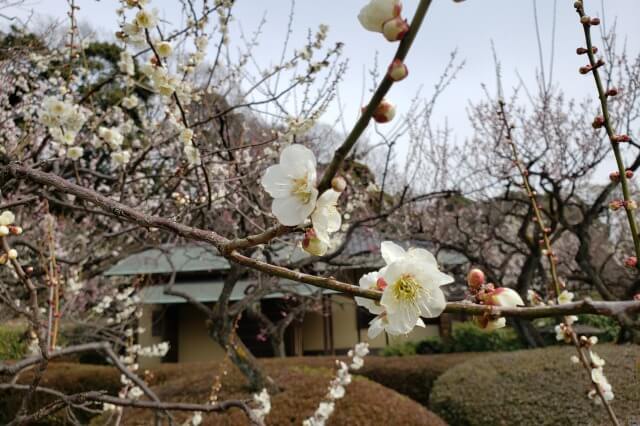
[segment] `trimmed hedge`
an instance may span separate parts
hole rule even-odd
[[[111,367],[88,365],[73,363],[51,363],[45,373],[41,382],[41,386],[51,388],[69,394],[91,391],[102,390],[111,395],[117,395],[120,389],[120,375],[117,370]],[[0,391],[0,424],[6,424],[15,417],[16,411],[20,406],[23,393],[14,391]],[[34,411],[35,407],[42,407],[55,399],[43,393],[36,393],[30,411]],[[33,376],[31,371],[21,375],[20,382],[28,385]],[[58,424],[55,418],[48,418],[37,424],[45,425]],[[81,420],[88,420],[87,416],[77,412]],[[0,375],[0,382],[5,379]]]
[[[334,364],[327,359],[295,358],[286,360],[265,360],[264,364],[267,372],[281,388],[281,392],[271,397],[272,410],[265,420],[268,425],[299,425],[306,418],[312,415],[325,394],[330,380],[334,377],[334,370],[325,366]],[[328,425],[369,425],[373,423],[383,425],[424,425],[447,426],[441,419],[416,402],[381,385],[359,376],[354,376],[353,382],[348,386],[346,396],[336,403],[336,410],[329,420]],[[221,373],[214,363],[201,364],[164,365],[154,370],[154,382],[163,382],[153,387],[160,399],[184,402],[202,402],[207,401],[215,375]],[[251,397],[244,378],[240,376],[235,368],[230,368],[228,374],[224,376],[222,389],[219,395],[220,400],[235,398],[243,399]],[[203,415],[203,425],[241,425],[248,424],[243,413],[235,409],[223,414],[211,414]],[[131,425],[152,424],[153,414],[146,410],[126,410],[124,424]],[[175,414],[179,424],[189,417],[182,414]]]
[[[386,347],[382,352],[384,356],[402,356],[422,354],[453,353],[464,352],[493,352],[512,351],[526,348],[520,340],[514,330],[510,328],[505,328],[488,332],[481,329],[471,322],[455,324],[450,341],[445,342],[437,337],[429,338],[416,342],[405,342]]]
[[[468,362],[453,368],[436,380],[431,396],[429,407],[452,425],[468,426],[503,425],[602,425],[610,423],[603,407],[594,405],[586,396],[589,389],[588,377],[581,366],[572,364],[570,358],[575,352],[574,348],[566,346],[488,355]],[[613,387],[615,398],[612,404],[622,424],[631,424],[632,419],[640,420],[640,385],[638,381],[640,353],[640,346],[597,345],[596,352],[606,360],[605,373]]]

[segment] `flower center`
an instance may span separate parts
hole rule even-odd
[[[394,297],[399,300],[405,302],[414,302],[418,297],[418,295],[422,287],[420,285],[412,275],[408,274],[404,274],[394,283],[392,289]]]
[[[291,192],[294,196],[298,198],[303,204],[309,204],[311,197],[311,192],[308,186],[308,180],[306,176],[294,179],[293,180],[293,188]]]

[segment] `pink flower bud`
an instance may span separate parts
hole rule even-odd
[[[400,60],[396,58],[388,68],[388,74],[391,79],[396,82],[400,81],[404,79],[408,76],[408,69],[406,65]]]
[[[635,173],[631,170],[626,170],[625,172],[625,176],[628,180],[629,179],[633,178],[634,174]]]
[[[406,20],[398,16],[387,21],[383,25],[383,34],[386,39],[391,42],[402,40],[402,39],[409,30],[409,26]]]
[[[497,329],[505,327],[506,323],[506,318],[502,317],[496,319],[492,319],[484,316],[482,317],[473,317],[476,323],[479,327],[485,331],[493,331]]]
[[[605,121],[603,116],[596,116],[592,124],[592,126],[594,129],[598,129],[602,127],[604,125]]]
[[[580,74],[584,74],[582,75],[589,73],[592,69],[591,65],[587,65],[579,68],[579,69]]]
[[[616,183],[620,181],[620,173],[617,171],[615,171],[610,173],[609,177],[612,182]]]
[[[604,94],[607,96],[617,96],[619,92],[620,91],[616,88],[611,88]]]
[[[616,211],[623,207],[624,205],[624,201],[622,200],[614,200],[610,202],[609,205],[610,210],[615,211]]]
[[[600,24],[600,19],[596,17],[595,17],[590,20],[590,25],[596,26]]]
[[[579,47],[576,49],[576,53],[579,55],[582,55],[587,53],[588,51],[588,49],[583,47]]]
[[[337,192],[343,192],[346,188],[347,184],[345,179],[341,177],[337,176],[332,179],[331,184],[333,190]]]
[[[395,106],[391,103],[383,99],[381,103],[377,106],[373,114],[373,118],[376,122],[381,123],[386,123],[390,121],[394,118],[396,111]]]
[[[470,270],[467,276],[467,282],[470,288],[479,289],[485,282],[485,275],[483,271],[477,268],[475,268]]]
[[[625,266],[631,268],[636,268],[637,266],[638,260],[637,262],[637,257],[633,256],[629,256],[631,257],[626,258],[624,262]]]
[[[628,135],[624,134],[620,134],[622,135],[615,135],[612,137],[612,141],[615,142],[621,143],[630,142],[631,140],[631,139]]]

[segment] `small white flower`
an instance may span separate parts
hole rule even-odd
[[[374,271],[366,274],[361,277],[359,281],[359,285],[362,289],[383,291],[387,284],[382,280],[378,271]],[[384,308],[380,304],[380,302],[366,298],[358,297],[354,297],[357,304],[367,309],[371,313],[376,315],[384,313]]]
[[[440,286],[454,282],[452,277],[440,272],[435,257],[425,249],[417,248],[411,249],[403,254],[402,248],[390,242],[384,242],[381,251],[386,262],[393,261],[379,272],[386,285],[384,289],[380,303],[385,309],[389,325],[388,332],[392,330],[398,334],[405,334],[411,331],[421,316],[429,318],[440,316],[446,305],[446,299]]]
[[[115,162],[117,165],[122,166],[126,165],[130,160],[130,156],[131,156],[130,152],[126,150],[122,150],[124,151],[119,151],[111,153],[111,160]]]
[[[128,52],[124,51],[120,53],[120,59],[118,62],[118,67],[121,72],[129,76],[133,76],[135,72],[135,67],[133,59],[131,55]]]
[[[572,355],[570,358],[570,359],[573,364],[577,364],[580,363],[580,359],[576,355]]]
[[[558,296],[558,304],[562,304],[571,303],[574,297],[574,293],[570,292],[566,290],[563,290]]]
[[[345,394],[345,389],[343,386],[339,385],[337,386],[331,387],[329,391],[329,397],[334,400],[343,398]]]
[[[3,226],[7,226],[13,224],[15,220],[15,216],[11,211],[5,210],[7,211],[3,211],[0,215],[0,225]]]
[[[122,99],[122,106],[127,109],[132,109],[138,106],[139,102],[138,98],[134,95],[129,96]]]
[[[362,8],[358,16],[358,18],[362,26],[369,31],[378,32],[382,33],[384,23],[400,15],[402,8],[401,0],[371,0],[367,5]]]
[[[144,9],[140,9],[137,13],[135,17],[135,24],[140,28],[144,29],[148,29],[157,26],[158,16],[157,10],[148,11]]]
[[[195,412],[192,417],[191,420],[191,425],[196,426],[200,425],[202,422],[202,414],[199,412]]]
[[[295,226],[303,223],[315,208],[318,192],[315,187],[316,177],[316,160],[314,155],[310,150],[299,144],[292,144],[281,152],[279,164],[271,166],[266,170],[261,182],[262,186],[274,199],[272,205],[272,212],[281,224],[288,226]]]
[[[188,144],[192,142],[194,132],[190,129],[186,128],[181,131],[181,132],[179,136],[180,141],[185,144]]]
[[[188,163],[193,166],[200,165],[201,161],[200,153],[197,147],[195,147],[191,142],[190,144],[184,146],[184,152],[186,156]]]
[[[312,214],[311,217],[314,228],[318,231],[330,234],[339,230],[342,223],[342,219],[337,207],[338,198],[340,197],[340,192],[330,189],[321,194],[317,200],[315,209]]]
[[[161,41],[163,42],[158,43],[156,47],[157,54],[161,57],[167,57],[171,55],[173,50],[172,46],[169,42],[165,41]]]
[[[67,157],[74,161],[77,160],[82,157],[83,153],[83,148],[78,146],[70,147],[67,151]]]

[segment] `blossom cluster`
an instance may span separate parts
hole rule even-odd
[[[83,154],[83,148],[79,145],[74,146],[77,134],[79,133],[90,114],[89,110],[53,96],[49,96],[44,99],[42,112],[40,116],[40,120],[48,129],[52,139],[66,147],[66,156],[74,160],[79,159]]]
[[[348,352],[348,356],[352,358],[350,365],[342,361],[336,361],[337,367],[336,375],[330,383],[325,400],[321,401],[313,416],[308,418],[303,421],[303,426],[324,426],[335,409],[335,405],[336,401],[344,397],[346,393],[345,386],[351,383],[352,377],[349,370],[358,370],[363,366],[364,362],[363,358],[369,353],[369,348],[367,343],[362,342],[355,345],[355,347]]]
[[[330,235],[340,229],[342,222],[341,213],[336,209],[340,192],[335,189],[344,189],[343,185],[336,185],[319,196],[316,187],[316,170],[317,162],[315,156],[311,150],[299,144],[291,144],[281,152],[279,163],[268,168],[261,181],[263,188],[273,197],[272,210],[273,214],[282,225],[289,226],[296,226],[302,224],[311,216],[312,227],[307,229],[303,243],[303,248],[311,254],[319,256],[324,255],[331,246]]]
[[[440,287],[454,281],[452,277],[443,273],[439,269],[435,256],[424,248],[411,248],[406,251],[398,245],[390,241],[386,241],[381,244],[380,252],[386,264],[382,269],[364,275],[359,281],[359,286],[364,289],[378,291],[382,291],[382,296],[379,302],[360,297],[355,298],[357,304],[364,307],[377,316],[371,321],[368,336],[375,339],[383,330],[392,335],[408,334],[415,326],[425,327],[421,317],[431,318],[438,317],[444,310],[446,306],[446,299],[444,293]]]
[[[269,394],[266,389],[262,389],[262,391],[253,395],[253,401],[256,406],[252,408],[252,412],[256,417],[262,421],[264,421],[264,418],[268,415],[271,410],[271,403]]]
[[[469,290],[474,302],[491,306],[508,307],[526,306],[521,297],[515,290],[505,287],[497,287],[491,283],[487,283],[484,272],[480,269],[474,268],[468,273],[467,280]],[[477,324],[484,330],[489,331],[505,327],[506,321],[504,317],[495,317],[489,314],[474,318]]]
[[[575,364],[583,363],[586,368],[590,370],[591,380],[594,388],[589,391],[588,396],[596,403],[602,403],[598,393],[601,393],[605,400],[609,401],[614,399],[614,395],[612,387],[604,373],[604,369],[605,361],[591,348],[597,344],[598,340],[596,336],[587,337],[582,335],[577,342],[573,341],[575,333],[572,328],[573,324],[578,320],[578,316],[565,316],[562,323],[555,326],[556,335],[556,339],[570,344],[574,343],[578,345],[579,353],[585,358],[582,359],[577,356],[572,356],[571,361]],[[558,304],[563,304],[570,303],[574,297],[574,293],[570,292],[565,289],[558,296]]]
[[[22,228],[18,226],[14,225],[15,220],[15,216],[12,212],[7,210],[8,211],[3,211],[0,215],[0,238],[5,237],[9,235],[18,235],[22,233]],[[10,248],[4,253],[0,253],[0,265],[6,264],[9,260],[13,260],[17,259],[18,255],[17,249]]]

